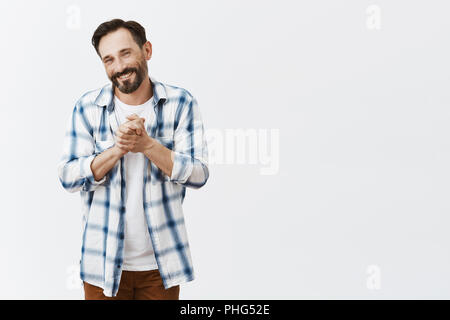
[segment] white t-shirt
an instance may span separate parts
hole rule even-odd
[[[143,206],[143,183],[145,168],[145,156],[141,153],[128,152],[124,157],[126,181],[126,205],[125,222],[124,253],[123,270],[140,271],[157,269],[158,268],[152,245],[151,239],[149,235],[148,228]],[[139,105],[127,105],[114,96],[115,112],[119,125],[129,120],[125,117],[134,113],[141,117],[146,119],[145,124],[149,122],[153,105],[153,97],[143,104]]]

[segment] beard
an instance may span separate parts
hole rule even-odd
[[[127,67],[122,71],[115,74],[109,78],[115,87],[117,87],[121,92],[125,94],[129,94],[137,90],[141,84],[145,77],[148,70],[145,58],[144,60],[138,61],[137,67]],[[124,80],[120,80],[119,77],[128,73],[132,73],[128,79]],[[134,73],[134,81],[131,80]]]

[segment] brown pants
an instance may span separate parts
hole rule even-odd
[[[179,300],[179,293],[180,287],[178,285],[165,289],[158,269],[145,271],[131,271],[123,270],[122,273],[118,292],[115,297],[108,297],[103,294],[103,289],[85,282],[84,283],[85,300]]]

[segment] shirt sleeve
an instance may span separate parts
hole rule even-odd
[[[198,105],[197,100],[193,97],[186,102],[180,107],[183,108],[175,113],[180,115],[175,120],[176,127],[174,135],[174,145],[173,149],[174,155],[174,161],[170,180],[177,184],[196,189],[201,187],[205,184],[209,177],[208,158],[208,151],[204,127]]]
[[[63,143],[63,152],[57,166],[59,179],[62,185],[68,192],[87,191],[92,191],[107,181],[107,174],[99,181],[95,181],[93,173],[91,169],[91,163],[98,153],[95,152],[95,143],[93,135],[93,129],[88,119],[86,110],[78,101],[67,123],[65,135]]]

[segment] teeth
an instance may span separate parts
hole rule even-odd
[[[119,77],[120,79],[124,79],[128,77],[133,73],[131,72],[128,73]]]

